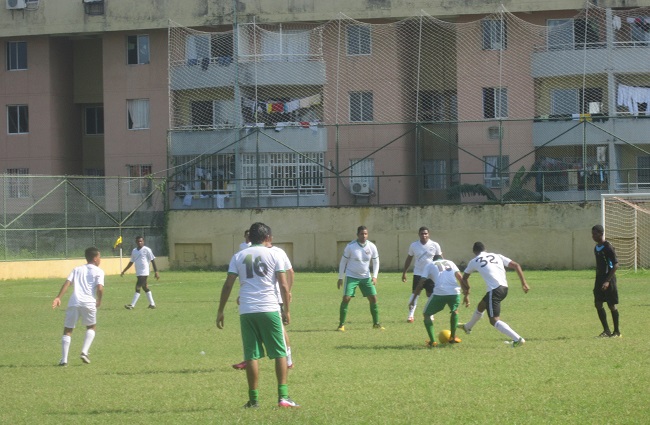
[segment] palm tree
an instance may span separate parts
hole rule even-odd
[[[537,168],[536,164],[531,167],[531,172],[526,172],[525,167],[521,166],[519,170],[515,174],[509,188],[508,192],[504,193],[500,202],[540,202],[547,200],[541,193],[527,189],[523,186],[534,178],[534,172]],[[461,184],[448,188],[447,193],[448,199],[454,199],[459,200],[463,196],[485,196],[488,202],[499,203],[499,199],[490,188],[482,184]]]

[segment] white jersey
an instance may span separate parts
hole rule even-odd
[[[136,247],[132,251],[130,260],[135,265],[136,276],[149,276],[150,272],[149,263],[155,259],[155,257],[151,249],[144,245],[139,251]]]
[[[372,277],[377,279],[379,267],[379,260],[378,251],[374,243],[367,241],[363,246],[359,244],[358,240],[353,240],[345,248],[340,262],[339,271],[339,280],[347,276],[359,279],[365,279],[370,277],[370,263],[372,260]]]
[[[240,251],[247,248],[251,246],[251,243],[249,242],[242,242],[239,246],[239,251]]]
[[[276,251],[262,245],[254,245],[233,255],[229,265],[228,273],[238,275],[240,282],[240,289],[239,293],[240,301],[239,310],[240,314],[280,311],[280,309],[276,292],[276,272],[284,271],[284,262]]]
[[[418,240],[412,243],[409,248],[408,255],[413,257],[415,260],[413,274],[417,276],[425,276],[427,266],[433,262],[433,257],[436,255],[443,255],[439,244],[429,239],[426,244],[423,244]]]
[[[73,286],[73,292],[68,303],[68,307],[74,307],[83,306],[94,307],[96,304],[96,289],[98,285],[104,286],[104,271],[93,264],[88,264],[79,266],[72,270],[67,280],[71,282]]]
[[[441,259],[432,263],[427,266],[425,277],[432,280],[435,284],[433,292],[433,295],[455,295],[460,294],[460,286],[456,278],[456,274],[459,270],[455,263],[449,260]]]
[[[276,251],[283,263],[283,271],[287,271],[292,269],[292,265],[288,256],[284,250],[273,245],[270,249]],[[283,302],[281,294],[280,285],[276,277],[276,294],[278,299],[278,303],[283,304]]]
[[[470,261],[465,271],[466,275],[476,271],[477,270],[486,283],[488,292],[501,286],[507,287],[506,272],[505,268],[509,265],[512,260],[502,255],[493,253],[481,252],[480,254]]]

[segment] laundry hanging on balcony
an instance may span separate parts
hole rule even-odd
[[[644,87],[626,86],[628,85],[618,84],[617,105],[626,107],[631,115],[639,115],[639,104],[646,104],[645,115],[650,115],[650,108],[646,107],[650,104],[650,88]]]

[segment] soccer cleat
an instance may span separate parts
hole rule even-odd
[[[377,323],[373,325],[373,329],[377,329],[382,331],[386,329],[381,325],[382,324]]]
[[[457,325],[457,329],[461,329],[466,333],[464,334],[469,334],[471,333],[471,329],[468,330],[465,326],[465,324],[464,323],[460,323]]]
[[[280,407],[291,408],[297,408],[301,406],[291,399],[287,397],[285,398],[280,398],[278,402],[278,406]]]
[[[344,325],[340,325],[337,329],[337,331],[341,332],[345,332],[345,328]]]
[[[250,401],[250,400],[242,407],[245,408],[259,408],[259,405],[257,401],[253,402]]]
[[[517,341],[513,341],[512,343],[512,347],[515,348],[520,347],[524,345],[526,341],[525,340],[523,337],[520,337]]]
[[[437,346],[438,344],[437,342],[428,340],[424,342],[427,348],[432,348]]]
[[[454,338],[449,338],[451,339],[447,342],[450,344],[454,344],[459,343],[462,341],[461,339],[457,337],[452,337]]]
[[[612,333],[608,330],[604,330],[600,335],[599,333],[598,338],[607,338],[612,337]]]
[[[154,304],[150,305],[149,304],[148,309],[156,309],[156,305],[152,305]]]
[[[62,360],[61,360],[58,365],[59,366],[63,367],[67,367],[67,362],[65,362]]]
[[[89,354],[81,353],[80,358],[85,364],[90,364],[91,362],[88,355]]]
[[[124,306],[127,310],[131,310],[135,307],[133,305],[129,304]]]
[[[244,361],[242,362],[237,364],[233,364],[232,367],[237,370],[244,370],[246,367],[246,362]]]
[[[614,331],[611,335],[612,338],[622,338],[622,336],[620,332],[618,331]]]
[[[287,367],[289,369],[293,369],[294,367],[294,363],[290,363],[292,364],[288,364]]]
[[[413,317],[409,317],[407,320],[407,323],[414,323],[414,319]]]

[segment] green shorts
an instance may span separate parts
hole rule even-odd
[[[266,347],[267,356],[271,359],[286,357],[287,353],[284,337],[281,313],[277,312],[249,313],[240,315],[241,332],[242,338],[244,356],[244,360],[256,360],[264,357]]]
[[[424,310],[423,315],[426,317],[433,315],[443,310],[445,306],[449,306],[451,312],[457,310],[460,304],[460,294],[455,295],[432,295],[428,300]]]
[[[346,276],[344,287],[344,296],[354,297],[355,295],[356,288],[359,287],[361,291],[363,296],[365,297],[377,294],[375,285],[373,283],[371,278],[360,279]]]

